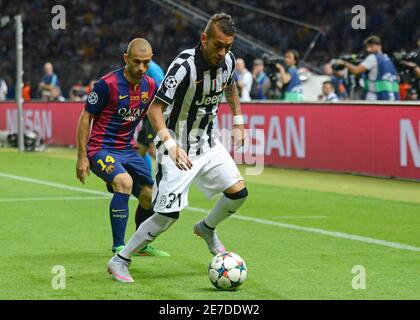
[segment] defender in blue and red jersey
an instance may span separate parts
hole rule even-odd
[[[124,240],[128,217],[128,204],[131,193],[139,200],[136,216],[136,228],[152,215],[151,200],[153,181],[145,161],[137,152],[134,137],[135,129],[145,117],[150,104],[157,90],[156,82],[145,74],[152,57],[152,49],[150,43],[144,39],[138,38],[131,41],[124,56],[125,67],[109,73],[97,81],[92,91],[89,95],[84,109],[80,117],[78,127],[78,158],[76,168],[77,177],[83,183],[91,170],[107,183],[108,189],[114,194],[109,207],[113,239],[113,252],[120,252],[125,244]],[[138,251],[140,255],[169,255],[162,251],[149,246]]]

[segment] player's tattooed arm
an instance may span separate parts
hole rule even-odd
[[[238,92],[236,83],[234,81],[233,84],[225,88],[224,91],[226,99],[231,108],[233,115],[241,115],[240,100]]]
[[[231,108],[232,112],[234,116],[234,123],[232,135],[233,136],[234,144],[237,149],[244,145],[245,139],[246,138],[241,110],[239,96],[236,84],[234,81],[233,84],[228,87],[226,87],[224,91],[226,99]]]
[[[90,127],[91,122],[94,116],[85,110],[84,109],[79,119],[77,131],[77,143],[78,155],[76,167],[76,175],[79,180],[84,183],[86,176],[90,174],[90,170],[89,161],[87,157],[87,145],[89,137]]]

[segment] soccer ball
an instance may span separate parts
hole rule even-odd
[[[217,288],[223,290],[234,290],[238,288],[245,280],[247,276],[247,268],[244,260],[238,255],[232,252],[225,252],[217,255],[213,258],[209,265],[208,271],[210,280],[213,285]]]

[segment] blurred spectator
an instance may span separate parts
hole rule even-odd
[[[349,99],[349,93],[351,89],[351,85],[349,82],[348,74],[348,70],[346,69],[342,69],[344,70],[340,70],[334,71],[332,76],[331,77],[331,81],[334,87],[334,90],[340,100],[345,100]]]
[[[337,102],[340,100],[339,99],[336,93],[335,94],[333,83],[330,81],[325,81],[324,83],[323,81],[322,91],[322,95],[320,95],[319,100],[323,101],[332,102]]]
[[[253,80],[251,91],[251,97],[254,99],[259,100],[263,100],[267,99],[267,93],[270,88],[270,81],[268,77],[264,71],[264,63],[262,59],[255,59],[253,63],[253,68],[252,72]]]
[[[164,78],[165,74],[163,70],[156,62],[152,60],[150,63],[146,73],[149,76],[154,79],[157,85],[157,87],[160,87],[160,85]]]
[[[61,100],[61,92],[60,83],[57,75],[53,71],[53,67],[52,63],[48,62],[44,64],[44,75],[41,80],[39,84],[39,88],[41,92],[41,99],[45,101],[50,101]]]
[[[325,75],[329,76],[333,86],[334,86],[334,90],[340,100],[347,100],[348,98],[347,80],[347,71],[346,69],[340,70],[333,70],[332,65],[332,63],[326,63],[323,67],[324,76]]]
[[[110,68],[118,68],[120,61],[115,52],[124,50],[125,39],[139,36],[150,39],[159,56],[159,64],[165,70],[174,57],[174,53],[190,47],[194,44],[200,28],[194,24],[195,19],[177,14],[168,6],[161,6],[151,1],[126,0],[123,7],[120,2],[107,0],[103,2],[80,0],[61,0],[60,3],[73,13],[67,16],[68,29],[58,32],[52,32],[50,19],[44,19],[50,14],[51,4],[50,0],[24,1],[0,0],[0,11],[2,15],[24,14],[24,30],[30,30],[30,36],[23,37],[25,51],[24,60],[24,69],[33,88],[37,88],[38,82],[42,75],[42,69],[37,67],[47,61],[54,61],[55,70],[60,70],[60,85],[62,92],[67,94],[74,83],[80,78],[85,79],[98,77]],[[353,30],[348,20],[355,0],[307,0],[303,2],[292,0],[249,0],[247,4],[273,12],[285,13],[288,17],[319,26],[325,31],[305,61],[315,67],[327,61],[345,54],[359,51],[365,34],[382,33],[389,52],[407,48],[418,39],[420,27],[418,16],[420,9],[420,1],[410,0],[389,0],[365,1],[366,11],[373,13],[365,31]],[[208,12],[226,11],[234,17],[237,28],[273,48],[288,48],[292,46],[300,52],[304,52],[314,39],[315,33],[305,28],[260,14],[223,1],[199,0],[183,0],[184,3],[192,5]],[[14,87],[15,36],[13,28],[2,28],[0,39],[0,68],[6,70],[2,74],[9,86],[8,98],[14,98]],[[256,56],[255,50],[241,45],[235,41],[233,52],[247,61],[252,61]],[[353,97],[353,90],[346,92]],[[149,24],[157,19],[160,23]],[[130,16],[125,8],[130,8]],[[340,92],[336,88],[336,92],[340,97]],[[32,39],[43,39],[36,42]]]
[[[414,62],[407,61],[403,61],[402,64],[403,64],[412,69],[413,69],[414,75],[418,78],[420,79],[420,66],[418,65]]]
[[[88,88],[89,86],[88,93],[89,94],[91,92],[96,82],[96,80],[90,80],[89,83]]]
[[[365,78],[365,100],[400,100],[398,80],[398,74],[393,63],[387,55],[382,53],[381,39],[377,36],[369,36],[364,42],[365,48],[369,55],[365,58],[363,62],[356,66],[348,62],[342,60],[338,60],[337,63],[345,66],[351,74],[359,75],[368,72],[368,74]]]
[[[237,84],[241,102],[246,102],[251,100],[250,92],[251,92],[252,85],[253,81],[253,77],[250,71],[247,70],[244,60],[240,58],[239,57],[236,61],[235,79],[236,83]]]
[[[6,82],[3,78],[0,78],[0,101],[5,101],[8,92],[8,88]]]
[[[280,78],[283,88],[283,100],[288,101],[303,101],[303,88],[299,76],[298,72],[297,67],[299,63],[299,53],[295,50],[288,50],[285,54],[284,61],[286,65],[278,64],[276,66],[278,69],[280,74]]]
[[[77,83],[72,86],[69,92],[69,97],[71,101],[79,102],[80,101],[84,101],[86,100],[88,95],[90,92],[90,85],[88,85],[86,86],[81,83],[83,82],[79,80]]]
[[[22,90],[22,96],[25,102],[27,102],[31,100],[31,91],[32,89],[30,83],[31,82],[25,81]]]
[[[407,98],[406,100],[410,100],[414,101],[415,100],[419,100],[418,92],[415,88],[411,88],[413,89],[410,89],[408,93]]]
[[[408,53],[409,60],[402,60],[397,68],[400,76],[400,87],[399,85],[400,92],[400,96],[401,100],[417,100],[418,94],[420,91],[420,37],[417,42],[417,49],[414,49]],[[395,58],[395,52],[394,55]]]

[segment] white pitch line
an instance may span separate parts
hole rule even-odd
[[[414,246],[383,240],[366,237],[339,232],[330,231],[316,228],[299,226],[297,225],[271,221],[252,217],[237,215],[232,215],[231,218],[263,224],[273,226],[289,229],[324,235],[330,236],[332,237],[345,239],[384,246],[402,250],[407,250],[411,251],[420,252],[420,248]]]
[[[257,218],[235,214],[230,217],[239,220],[251,222],[283,228],[328,236],[355,241],[383,246],[401,250],[405,250],[417,252],[420,252],[420,247],[413,246],[389,241],[376,239],[367,237],[338,232],[331,231],[310,227],[306,227],[290,224],[278,222]],[[11,179],[33,183],[45,185],[63,189],[106,196],[110,196],[108,193],[102,192],[96,190],[80,188],[52,182],[13,175],[2,173],[0,173],[0,177],[5,177]],[[209,210],[193,207],[187,207],[186,210],[188,210],[207,214]]]
[[[316,228],[306,227],[285,223],[278,222],[257,218],[235,214],[230,217],[234,219],[252,222],[262,224],[283,228],[313,233],[325,235],[337,238],[347,239],[350,240],[389,247],[396,249],[413,251],[420,252],[420,247],[417,247],[400,243],[383,240],[366,237],[339,232],[330,231]],[[187,210],[208,214],[209,210],[193,207],[188,207],[184,209]]]
[[[0,202],[22,202],[43,201],[63,201],[70,200],[68,201],[77,200],[90,200],[105,199],[109,199],[109,197],[102,196],[92,197],[72,197],[63,196],[59,197],[43,197],[23,198],[0,198]]]
[[[42,180],[24,177],[0,172],[0,177],[21,181],[28,182],[36,184],[44,185],[58,188],[63,189],[80,192],[93,194],[100,195],[109,195],[108,193],[95,190],[77,187],[67,185],[63,184],[46,181]]]
[[[326,219],[327,217],[328,216],[319,215],[315,215],[313,216],[275,216],[272,218],[279,219],[297,220],[301,220],[310,219],[308,220],[315,219]]]

